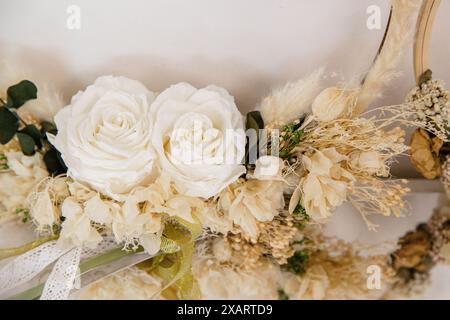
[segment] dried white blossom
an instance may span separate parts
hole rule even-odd
[[[271,221],[275,216],[279,214],[279,210],[284,207],[283,187],[283,183],[276,181],[246,180],[240,179],[235,183],[226,188],[219,196],[219,207],[232,219],[235,224],[239,226],[252,238],[256,238],[258,233],[257,221]]]
[[[115,274],[111,275],[82,289],[79,298],[83,300],[138,300],[163,299],[159,294],[162,289],[162,281],[157,277],[150,275],[146,272],[136,267],[132,267]]]
[[[315,99],[312,104],[312,112],[315,117],[318,121],[331,121],[339,118],[349,113],[351,106],[352,102],[354,102],[354,97],[350,92],[337,87],[330,87],[323,90]]]
[[[61,247],[66,248],[74,246],[85,246],[89,248],[95,248],[102,239],[100,234],[92,225],[88,215],[83,212],[83,209],[80,204],[70,197],[65,199],[61,207],[62,215],[65,219],[62,225],[60,236],[58,242]]]
[[[22,209],[26,205],[28,196],[40,181],[48,176],[45,166],[42,160],[42,156],[37,153],[32,156],[26,156],[21,152],[6,152],[5,155],[7,162],[8,169],[0,172],[0,220],[14,218],[16,209]]]
[[[250,270],[235,269],[228,266],[219,264],[214,258],[210,259],[204,258],[194,257],[193,270],[201,291],[202,299],[209,300],[215,299],[226,300],[230,299],[243,300],[250,300],[254,299],[261,300],[273,300],[278,298],[278,287],[279,269],[273,264],[267,262],[257,268]]]
[[[347,199],[347,194],[352,183],[355,179],[352,174],[343,167],[342,162],[348,158],[337,152],[335,148],[327,148],[327,149],[315,151],[311,156],[304,155],[302,159],[303,164],[308,173],[301,180],[291,199],[290,208],[291,213],[300,200],[307,214],[317,221],[325,219],[331,216],[334,209],[344,203]]]

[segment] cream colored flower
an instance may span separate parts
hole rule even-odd
[[[202,294],[202,299],[209,300],[226,300],[230,299],[241,300],[273,300],[278,298],[278,276],[279,269],[274,265],[270,263],[265,263],[259,267],[251,270],[234,269],[230,267],[218,264],[215,260],[201,259],[197,257],[194,259],[193,270]]]
[[[179,193],[189,196],[208,198],[214,196],[231,183],[237,180],[245,171],[242,161],[245,153],[246,138],[245,138],[243,117],[236,107],[234,100],[225,89],[213,86],[197,89],[186,83],[180,83],[169,88],[162,92],[151,105],[151,110],[154,123],[152,142],[159,156],[159,163],[163,171],[170,175]]]
[[[7,158],[8,167],[18,176],[23,177],[38,177],[45,178],[48,174],[43,163],[41,155],[37,153],[32,156],[26,156],[21,152],[9,152],[4,154]]]
[[[204,202],[198,198],[180,195],[176,195],[166,201],[163,207],[159,208],[158,212],[162,213],[166,213],[170,216],[177,216],[191,223],[196,223],[193,214],[197,207],[198,208],[203,209],[204,205]]]
[[[374,151],[359,151],[352,153],[349,157],[349,163],[353,170],[364,172],[371,175],[383,176],[387,176],[389,173],[388,168],[386,164],[383,156],[380,152]]]
[[[411,161],[419,172],[427,179],[435,179],[441,175],[441,163],[439,157],[439,153],[441,146],[442,148],[443,141],[437,137],[431,137],[429,133],[422,129],[418,129],[412,134],[411,141],[411,147],[410,149]]]
[[[324,268],[320,266],[316,266],[312,265],[308,270],[306,274],[301,277],[291,274],[284,274],[285,281],[284,279],[283,289],[290,299],[297,300],[320,300],[324,299],[326,295],[326,291],[329,286],[329,282],[327,274]]]
[[[58,223],[60,219],[59,215],[59,211],[54,204],[47,189],[37,195],[35,200],[30,208],[30,215],[33,219],[36,224],[39,231],[43,230],[48,227],[52,227],[54,224]]]
[[[86,201],[90,199],[97,194],[96,193],[93,189],[92,189],[76,181],[70,180],[69,180],[67,184],[69,189],[70,195],[74,197],[77,201],[82,202]]]
[[[57,137],[50,137],[52,143],[61,153],[64,161],[68,168],[68,175],[75,180],[86,183],[98,191],[116,200],[120,200],[136,186],[153,181],[154,170],[153,165],[155,157],[151,142],[152,122],[150,111],[150,104],[154,98],[154,94],[146,89],[140,82],[123,77],[104,76],[99,78],[83,92],[76,93],[70,104],[57,113],[55,120],[58,131]]]
[[[253,178],[260,180],[283,180],[282,173],[284,166],[283,160],[278,157],[272,156],[262,156],[256,160],[255,165],[255,170],[253,174]]]
[[[348,159],[336,151],[334,147],[319,151],[315,151],[311,156],[303,156],[302,160],[305,168],[308,172],[301,180],[291,199],[290,209],[291,213],[299,201],[299,199],[307,214],[317,221],[325,219],[331,216],[334,209],[346,201],[349,188],[354,179],[353,175],[348,171],[342,167],[342,162]]]
[[[146,272],[135,267],[132,267],[113,275],[111,275],[82,289],[79,298],[85,300],[137,300],[162,299],[159,294],[162,289],[162,282],[160,279],[150,275]]]
[[[149,254],[154,254],[158,252],[160,244],[161,218],[159,215],[148,211],[141,211],[141,206],[146,202],[132,194],[126,199],[121,208],[113,218],[112,229],[114,235],[117,242],[125,242],[125,245],[132,245],[141,244]]]
[[[342,89],[335,87],[330,87],[323,90],[315,99],[312,104],[312,112],[315,117],[318,121],[331,121],[339,118],[346,114],[348,111],[351,100],[349,93]]]
[[[209,229],[213,232],[225,234],[232,230],[233,226],[233,222],[228,215],[223,213],[222,211],[217,209],[215,205],[208,204],[204,206],[202,210],[196,210],[196,216],[199,220],[204,229]]]
[[[63,202],[61,209],[62,215],[65,219],[63,223],[62,222],[60,237],[58,241],[62,247],[83,246],[90,248],[95,248],[102,239],[101,235],[99,233],[91,224],[91,220],[83,211],[83,207],[72,198],[70,197]]]
[[[88,216],[90,220],[94,221],[100,224],[108,224],[112,222],[112,217],[114,213],[115,208],[113,202],[106,202],[101,199],[99,194],[97,194],[84,203],[84,213]]]
[[[37,228],[38,232],[45,231],[49,231],[53,232],[53,225],[59,225],[61,212],[59,204],[65,199],[70,196],[66,181],[66,177],[60,176],[58,177],[49,177],[42,180],[38,183],[29,196],[25,205],[29,210],[30,215]]]
[[[45,166],[42,160],[42,156],[38,153],[30,157],[25,155],[21,152],[7,152],[5,154],[10,171],[0,172],[0,220],[16,217],[15,213],[16,209],[26,206],[28,196],[29,196],[39,182],[48,176]]]
[[[211,246],[212,252],[214,256],[217,260],[218,262],[222,263],[231,261],[233,252],[232,251],[231,247],[224,241],[224,238],[220,237],[221,238],[214,239],[214,240]]]
[[[284,204],[283,189],[283,182],[272,181],[250,180],[246,181],[241,179],[224,190],[219,196],[219,206],[224,212],[228,214],[235,224],[239,226],[252,238],[256,238],[258,234],[257,221],[271,221],[275,216],[279,214],[279,210],[283,208]]]

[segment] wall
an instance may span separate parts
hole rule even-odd
[[[235,97],[242,111],[251,110],[271,88],[302,76],[323,65],[335,76],[329,82],[360,77],[370,65],[382,37],[389,12],[389,0],[205,0],[132,0],[126,1],[112,0],[62,0],[16,1],[0,0],[0,58],[9,61],[11,56],[15,56],[25,68],[31,68],[44,79],[56,83],[67,99],[101,74],[120,74],[141,80],[153,90],[161,90],[176,82],[187,81],[197,86],[213,83],[227,88]],[[433,36],[431,60],[436,75],[450,83],[450,65],[448,58],[450,51],[450,21],[445,15],[450,11],[450,1],[442,1]],[[409,46],[399,69],[404,74],[388,87],[380,103],[391,104],[400,102],[413,84],[411,49]],[[371,4],[381,7],[382,30],[370,30],[366,27],[367,9]],[[81,8],[81,30],[70,30],[66,27],[67,7],[73,3]],[[405,156],[393,171],[398,175],[412,177],[417,176]]]

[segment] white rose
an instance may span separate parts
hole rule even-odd
[[[59,132],[51,141],[61,153],[64,161],[68,168],[68,175],[78,181],[87,183],[93,188],[116,200],[123,200],[123,196],[134,187],[150,179],[153,171],[154,153],[151,146],[151,128],[152,124],[149,105],[154,100],[154,94],[146,89],[140,82],[122,77],[104,76],[99,78],[83,92],[76,94],[69,105],[62,109],[54,118]]]
[[[315,99],[312,104],[312,110],[313,114],[317,120],[322,121],[331,121],[337,119],[342,116],[346,113],[348,109],[349,99],[349,95],[343,90],[336,87],[330,87],[323,90]]]
[[[241,163],[245,153],[245,146],[246,140],[244,130],[243,118],[236,106],[233,98],[223,89],[213,86],[209,86],[199,90],[186,83],[180,83],[167,89],[158,96],[151,106],[154,123],[152,142],[159,156],[159,162],[161,167],[173,180],[178,192],[186,195],[207,198],[215,195],[231,183],[235,181],[245,172],[245,168]]]

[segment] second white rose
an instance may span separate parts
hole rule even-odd
[[[170,175],[179,193],[187,195],[208,198],[217,194],[228,185],[238,179],[245,171],[242,161],[245,154],[245,145],[246,141],[243,117],[236,107],[233,97],[224,89],[214,86],[209,86],[202,89],[198,89],[186,83],[179,83],[168,88],[159,95],[151,106],[152,118],[154,122],[152,137],[152,143],[157,153],[161,169]]]

